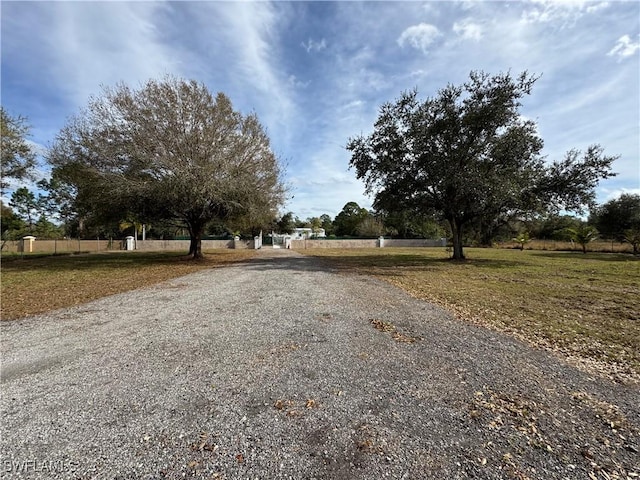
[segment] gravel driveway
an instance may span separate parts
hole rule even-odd
[[[640,397],[638,385],[623,386],[577,371],[545,351],[535,350],[510,337],[458,321],[439,308],[412,298],[393,286],[369,277],[334,273],[320,261],[288,251],[263,250],[251,263],[203,271],[152,287],[104,298],[84,305],[18,321],[5,322],[0,326],[2,358],[2,475],[7,478],[129,479],[196,478],[259,479],[497,478],[538,479],[635,478],[640,472]]]

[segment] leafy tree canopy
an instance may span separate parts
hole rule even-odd
[[[328,236],[333,234],[334,232],[334,226],[333,221],[330,215],[326,214],[322,214],[319,218],[321,222],[321,228],[325,229],[325,234]]]
[[[292,234],[296,227],[296,223],[295,221],[293,212],[287,212],[277,221],[277,226],[279,233],[288,234]]]
[[[382,215],[386,235],[403,238],[440,238],[446,235],[446,231],[434,215],[427,215],[400,209],[387,212],[378,212]]]
[[[561,240],[568,240],[570,236],[567,229],[576,229],[582,224],[581,220],[575,216],[550,214],[536,218],[530,222],[529,230],[532,237],[538,239]]]
[[[11,200],[9,204],[13,209],[16,215],[24,221],[32,231],[39,213],[39,203],[34,193],[25,187],[20,187],[12,193]]]
[[[611,200],[599,206],[592,211],[589,219],[589,223],[593,224],[602,235],[607,238],[624,239],[625,231],[633,229],[640,229],[640,195],[634,194],[622,194],[619,198]]]
[[[26,224],[11,208],[0,201],[0,223],[2,243],[3,248],[6,242],[6,241],[13,238],[15,232],[19,232],[26,231]]]
[[[348,202],[334,219],[335,233],[339,236],[354,236],[358,235],[357,229],[361,222],[369,216],[369,212],[364,208],[360,207],[356,202]]]
[[[368,215],[356,226],[356,234],[361,237],[378,237],[384,234],[385,230],[384,225],[380,218],[376,218],[376,217],[372,215]]]
[[[66,224],[78,217],[78,213],[77,209],[78,205],[77,191],[72,184],[65,182],[61,169],[54,168],[50,178],[40,180],[37,184],[40,190],[46,193],[40,197],[43,211],[47,216],[56,218]]]
[[[59,178],[72,185],[76,192],[77,207],[91,213],[99,212],[107,218],[110,212],[130,213],[141,223],[172,219],[181,221],[188,229],[191,239],[190,255],[202,257],[201,240],[206,224],[215,219],[229,219],[241,216],[251,219],[272,218],[287,194],[282,180],[280,163],[270,147],[269,139],[255,114],[245,116],[234,110],[230,100],[222,93],[213,96],[203,84],[172,78],[161,81],[150,80],[137,91],[123,84],[105,89],[101,97],[91,99],[86,109],[70,121],[60,133],[49,153],[49,161],[58,170]]]
[[[404,93],[393,103],[383,104],[372,134],[348,139],[347,148],[351,153],[350,166],[356,170],[357,177],[365,180],[368,193],[375,193],[375,210],[396,210],[400,208],[424,214],[436,213],[449,223],[453,238],[454,258],[463,259],[463,231],[472,221],[480,219],[491,220],[503,215],[548,210],[580,210],[594,201],[597,181],[613,175],[610,170],[615,157],[606,157],[599,146],[591,146],[583,155],[577,150],[569,151],[564,159],[547,166],[540,154],[543,143],[537,132],[535,123],[520,114],[521,100],[530,93],[537,78],[525,72],[514,78],[508,73],[491,76],[481,72],[471,72],[469,81],[460,86],[448,85],[434,97],[419,102],[416,91]]]
[[[2,180],[0,183],[0,189],[3,191],[9,186],[5,179],[11,178],[21,180],[31,178],[32,171],[36,163],[36,158],[35,154],[26,141],[30,128],[24,117],[13,117],[8,114],[3,107],[0,107],[0,149]]]

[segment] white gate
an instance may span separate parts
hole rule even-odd
[[[287,249],[291,248],[291,236],[289,235],[280,235],[272,234],[272,245],[274,249],[286,248]]]

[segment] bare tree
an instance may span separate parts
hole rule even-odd
[[[184,222],[190,234],[191,242],[189,254],[195,258],[202,257],[201,240],[206,224],[214,219],[228,220],[237,216],[260,217],[266,214],[273,215],[284,200],[286,193],[279,161],[271,149],[269,139],[255,114],[245,116],[234,110],[228,97],[221,93],[214,97],[202,83],[171,78],[160,81],[149,80],[139,91],[122,84],[106,89],[101,97],[91,99],[88,106],[62,130],[49,154],[49,162],[66,176],[66,180],[76,186],[79,197],[96,208],[127,210],[143,222],[159,219],[177,219]]]

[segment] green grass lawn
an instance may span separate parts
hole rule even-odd
[[[333,250],[306,250],[305,254],[324,258],[336,267],[379,277],[405,290],[414,296],[441,305],[465,320],[515,335],[529,342],[561,352],[584,366],[598,369],[622,378],[640,378],[640,259],[627,254],[612,254],[491,249],[465,249],[467,260],[462,262],[449,261],[444,249],[434,248],[385,249]]]
[[[40,255],[25,255],[23,259],[17,255],[2,256],[1,279],[2,320],[8,320],[84,303],[104,296],[122,292],[158,283],[204,269],[216,267],[250,258],[256,254],[254,250],[220,250],[208,252],[203,260],[193,261],[178,253],[136,252],[117,252],[79,255],[46,256]]]

